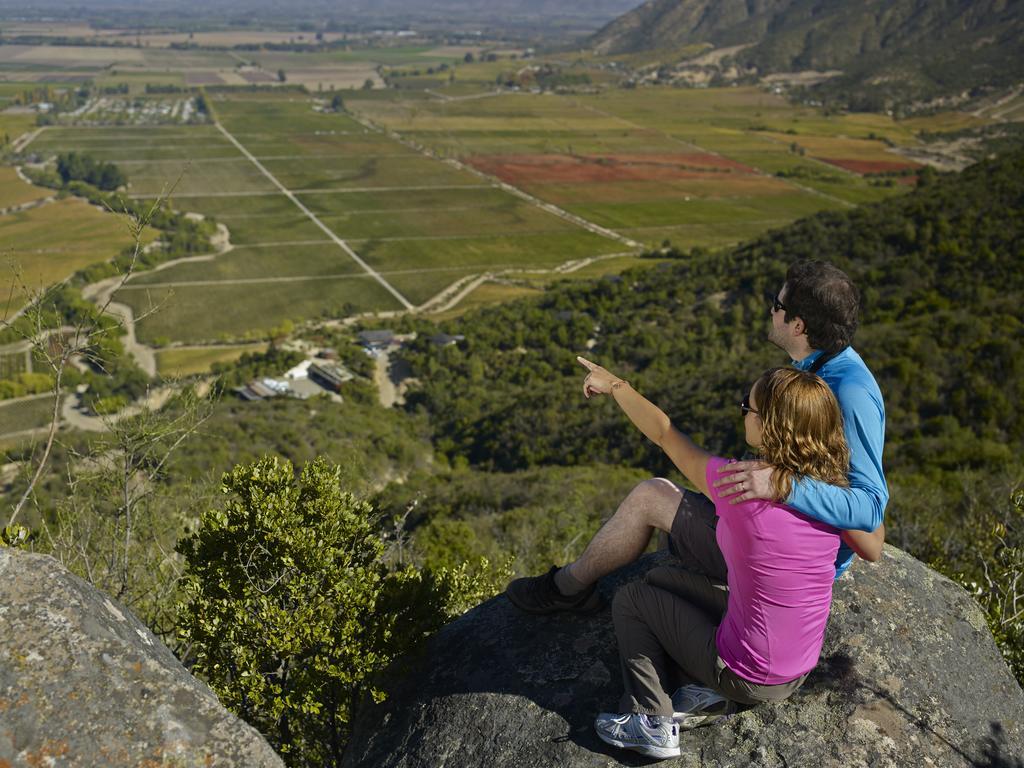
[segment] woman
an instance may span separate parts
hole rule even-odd
[[[588,360],[577,358],[589,371],[584,382],[584,395],[610,394],[638,429],[660,446],[691,483],[714,502],[718,520],[716,537],[728,567],[727,585],[679,568],[656,568],[643,581],[626,585],[614,596],[613,613],[626,690],[618,714],[601,713],[595,723],[598,735],[608,743],[659,758],[679,756],[678,725],[673,718],[672,700],[665,689],[675,667],[732,702],[747,704],[780,700],[792,695],[818,661],[829,611],[840,532],[776,502],[752,501],[731,506],[712,483],[725,459],[711,456],[674,427],[663,412],[632,389],[628,383]],[[839,406],[828,385],[815,374],[779,367],[761,375],[741,405],[746,440],[775,470],[776,498],[787,498],[792,482],[805,476],[836,485],[845,485],[849,458]],[[843,537],[865,559],[878,560],[885,532],[881,527],[873,533],[843,532]]]

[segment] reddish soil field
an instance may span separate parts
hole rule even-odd
[[[700,153],[684,154],[620,154],[601,156],[583,156],[556,154],[496,155],[472,156],[467,161],[474,167],[513,185],[532,183],[572,183],[668,180],[690,178],[721,178],[721,174],[754,173],[752,169],[740,163],[719,156]]]
[[[898,172],[906,170],[917,170],[921,165],[912,162],[904,161],[867,161],[854,159],[821,157],[820,160],[850,171],[863,175]]]

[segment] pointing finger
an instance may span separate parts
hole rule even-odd
[[[577,356],[576,358],[578,362],[590,371],[592,371],[598,366],[585,358],[581,356]]]

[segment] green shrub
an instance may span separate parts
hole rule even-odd
[[[353,704],[365,694],[378,702],[383,696],[370,677],[454,615],[495,591],[486,562],[476,572],[467,566],[430,572],[411,567],[389,568],[373,507],[342,489],[340,469],[319,458],[307,464],[297,479],[289,461],[266,457],[250,465],[239,466],[223,477],[222,488],[228,503],[203,515],[197,531],[177,545],[186,562],[182,588],[185,599],[179,610],[179,633],[194,655],[194,671],[206,678],[223,703],[261,731],[291,766],[340,766]]]

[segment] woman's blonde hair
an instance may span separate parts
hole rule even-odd
[[[849,449],[844,436],[842,415],[835,396],[827,384],[816,374],[789,368],[776,368],[766,371],[752,387],[762,425],[762,443],[760,449],[763,459],[776,469],[771,478],[775,497],[781,501],[789,496],[795,478],[808,477],[834,485],[848,486]]]

